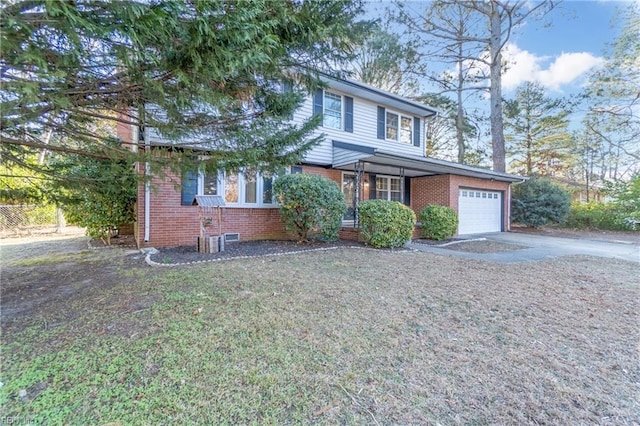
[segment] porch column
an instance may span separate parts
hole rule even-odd
[[[404,204],[405,204],[405,200],[404,198],[405,192],[404,188],[405,184],[405,170],[402,166],[400,169],[400,183],[401,203]]]
[[[364,173],[364,164],[360,161],[356,162],[358,163],[354,163],[355,185],[355,195],[354,218],[354,228],[357,228],[359,225],[359,220],[358,205],[362,198],[363,192],[363,188],[361,187],[364,183],[363,175]]]

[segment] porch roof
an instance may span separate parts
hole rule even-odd
[[[397,175],[404,169],[404,176],[411,177],[417,177],[447,174],[458,175],[505,182],[521,182],[527,179],[522,177],[481,168],[425,157],[395,153],[371,147],[333,140],[333,168],[346,171],[354,171],[359,162],[362,166],[363,171],[378,174]]]

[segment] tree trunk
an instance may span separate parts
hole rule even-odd
[[[462,164],[465,163],[465,145],[463,128],[464,124],[464,114],[462,106],[462,90],[458,88],[457,98],[458,96],[458,101],[456,119],[456,132],[458,151],[458,162]]]
[[[491,111],[490,115],[493,159],[493,170],[500,172],[505,172],[505,145],[503,123],[502,103],[501,74],[502,57],[501,53],[502,45],[501,35],[502,31],[500,11],[499,6],[495,0],[492,0],[490,5],[491,9],[490,18],[490,43],[489,47],[491,59],[490,66],[490,103]]]
[[[458,52],[459,58],[458,65],[457,98],[456,130],[456,132],[458,151],[458,163],[464,164],[465,160],[465,153],[464,128],[464,116],[462,92],[464,84],[463,65],[462,61],[463,53],[463,48],[462,43],[458,43]]]

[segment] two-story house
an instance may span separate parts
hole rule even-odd
[[[505,231],[509,229],[510,183],[523,181],[521,177],[425,157],[425,145],[428,122],[438,111],[428,106],[354,81],[338,79],[323,75],[328,88],[314,92],[295,113],[292,120],[300,122],[314,114],[322,113],[323,123],[316,131],[325,135],[324,140],[308,152],[303,163],[291,167],[291,173],[316,173],[330,178],[342,188],[349,207],[345,215],[341,238],[357,239],[357,202],[368,199],[383,199],[403,202],[417,213],[431,203],[449,206],[459,213],[460,224],[458,234]],[[139,247],[193,245],[200,234],[200,219],[197,206],[192,205],[195,195],[222,195],[225,202],[220,224],[212,227],[233,239],[248,240],[286,238],[272,191],[273,176],[241,172],[236,174],[194,175],[183,179],[176,188],[176,178],[154,179],[150,185],[141,185],[138,193],[136,235]],[[118,135],[124,140],[134,140],[133,129],[120,125]]]

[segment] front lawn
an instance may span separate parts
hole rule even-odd
[[[150,268],[124,256],[93,252],[82,255],[57,255],[57,266],[43,259],[10,261],[3,268],[3,312],[6,305],[10,316],[3,315],[0,401],[3,417],[47,424],[484,424],[488,423],[631,424],[638,419],[640,289],[637,283],[638,264],[584,257],[513,265],[499,265],[423,253],[340,249],[289,256],[237,260],[171,269]],[[21,286],[34,302],[21,306],[18,296]],[[55,294],[46,292],[47,275],[53,287],[65,283]]]

